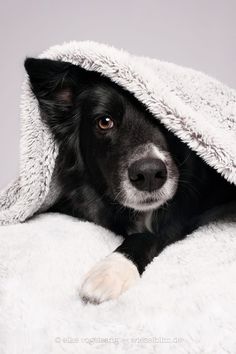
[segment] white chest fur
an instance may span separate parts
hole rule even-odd
[[[154,211],[147,211],[149,212],[144,212],[137,215],[132,226],[129,231],[129,234],[136,233],[141,233],[146,231],[153,232],[152,226],[153,212]]]

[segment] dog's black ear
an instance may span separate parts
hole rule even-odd
[[[38,100],[42,118],[51,129],[55,136],[59,140],[64,136],[70,134],[73,130],[73,116],[72,112],[78,88],[78,84],[81,68],[70,63],[45,59],[41,59],[27,58],[25,61],[25,68],[28,74],[32,91]]]
[[[72,104],[73,96],[76,89],[76,85],[75,70],[74,65],[66,62],[56,61],[47,59],[43,59],[27,58],[25,61],[25,68],[28,74],[30,81],[32,90],[42,107],[48,103],[53,101],[58,104],[59,103],[63,104],[68,105]]]

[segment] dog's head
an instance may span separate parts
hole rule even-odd
[[[87,71],[77,66],[68,63],[43,59],[29,59],[25,60],[25,67],[29,76],[32,89],[39,102],[42,117],[48,124],[60,147],[60,153],[64,155],[64,170],[74,171],[73,182],[76,189],[76,172],[85,176],[88,182],[101,196],[105,196],[114,202],[136,210],[150,210],[158,207],[173,197],[176,191],[178,183],[178,170],[167,145],[165,130],[145,108],[145,107],[128,92],[98,73]]]

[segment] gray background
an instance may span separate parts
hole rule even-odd
[[[150,56],[188,66],[201,70],[235,88],[236,84],[235,68],[236,64],[236,0],[125,0],[116,1],[108,0],[69,0],[65,1],[55,0],[27,0],[15,1],[9,0],[0,2],[0,39],[1,49],[0,62],[0,100],[1,104],[0,127],[0,189],[17,176],[20,132],[19,121],[19,109],[21,86],[24,75],[23,63],[25,56],[34,56],[50,46],[71,40],[95,40],[123,48],[135,54]]]

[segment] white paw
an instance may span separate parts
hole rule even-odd
[[[114,252],[98,263],[85,275],[80,291],[80,295],[84,302],[88,302],[96,304],[109,300],[117,298],[119,295],[131,287],[140,277],[139,273],[136,267],[132,261],[128,259],[123,255],[117,252]]]

